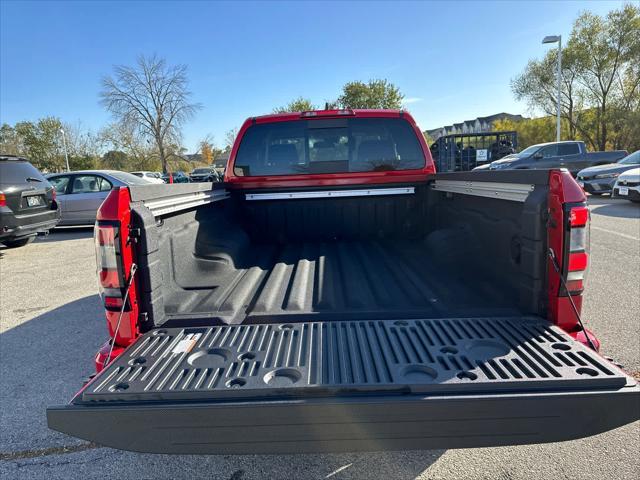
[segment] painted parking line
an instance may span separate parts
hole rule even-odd
[[[609,229],[599,227],[591,225],[591,229],[597,230],[601,231],[620,236],[621,237],[637,241],[640,241],[640,238],[622,233],[613,231]]]

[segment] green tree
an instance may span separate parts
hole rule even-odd
[[[4,124],[0,129],[0,151],[4,153],[25,156],[37,167],[43,171],[50,172],[60,171],[66,168],[65,152],[62,137],[62,129],[64,129],[70,169],[82,169],[95,168],[98,163],[100,145],[96,136],[78,126],[64,124],[56,117],[46,117],[33,122],[25,121],[19,122],[14,126]]]
[[[341,108],[364,109],[400,109],[404,95],[400,93],[399,88],[385,79],[375,79],[366,83],[358,81],[350,82],[344,85],[342,93],[338,98],[336,103]]]
[[[518,134],[518,149],[520,150],[535,144],[555,141],[556,135],[556,119],[552,116],[540,117],[542,118],[528,119],[517,121],[506,119],[498,120],[494,122],[493,127],[494,131],[510,131],[515,130]]]
[[[65,164],[64,154],[62,149],[61,134],[60,130],[63,128],[63,124],[58,118],[52,117],[46,117],[33,122],[20,122],[15,125],[15,131],[20,140],[22,147],[20,154],[25,156],[40,170],[52,172],[63,171]]]
[[[564,138],[576,139],[582,139],[594,149],[621,148],[631,149],[638,144],[637,133],[637,113],[640,108],[640,9],[636,6],[629,4],[617,10],[613,10],[603,17],[586,12],[577,17],[563,55],[561,102],[561,115],[565,121]],[[541,111],[548,115],[555,114],[556,102],[556,78],[555,69],[557,52],[554,48],[541,60],[531,60],[522,74],[512,80],[512,89],[517,99],[526,101],[531,109]]]
[[[99,159],[92,155],[84,154],[86,155],[75,156],[69,157],[69,165],[71,170],[81,170],[94,169],[99,167]]]
[[[303,97],[299,97],[293,100],[286,105],[278,108],[274,109],[274,113],[299,112],[309,111],[318,109],[318,107],[312,103],[309,99]]]
[[[167,162],[170,155],[169,146],[180,142],[180,126],[192,117],[201,105],[189,101],[191,94],[188,89],[187,67],[184,65],[168,66],[165,60],[154,56],[148,57],[140,56],[135,67],[116,66],[114,77],[108,76],[103,79],[100,95],[102,104],[112,113],[119,123],[134,123],[142,134],[155,142],[163,171],[167,172]]]
[[[611,11],[604,18],[588,12],[584,13],[576,20],[569,42],[570,47],[575,50],[579,66],[579,78],[587,98],[596,115],[595,144],[602,151],[608,146],[612,132],[615,128],[616,118],[625,117],[630,113],[637,110],[640,105],[640,8],[629,3],[618,10]]]
[[[11,155],[21,155],[22,147],[19,136],[16,131],[14,127],[10,125],[5,123],[0,128],[0,154]]]
[[[547,115],[556,115],[557,109],[557,48],[548,52],[542,60],[530,60],[523,73],[512,80],[511,87],[517,100],[526,101],[532,110],[540,110]],[[584,99],[579,88],[577,76],[577,57],[572,49],[564,48],[562,54],[561,112],[561,117],[567,121],[568,133],[564,138],[575,139],[577,131],[582,124],[578,116],[584,105]]]
[[[126,153],[122,151],[116,150],[110,150],[104,154],[102,158],[102,166],[107,169],[120,170],[129,170],[129,159]]]
[[[431,146],[434,142],[434,141],[429,134],[425,131],[424,130],[423,135],[428,146]]]

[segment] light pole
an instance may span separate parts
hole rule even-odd
[[[561,138],[561,63],[562,59],[561,40],[561,35],[554,35],[552,36],[546,36],[542,41],[543,44],[554,43],[558,42],[558,51],[557,74],[557,142],[560,142]]]
[[[60,128],[60,131],[62,135],[64,151],[65,153],[66,167],[68,173],[70,170],[68,156],[66,141],[65,132],[63,128]]]

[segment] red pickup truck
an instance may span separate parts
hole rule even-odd
[[[47,409],[49,427],[106,446],[142,452],[219,454],[418,449],[513,445],[575,439],[615,428],[640,419],[640,387],[630,376],[598,354],[599,341],[582,327],[578,316],[589,258],[589,215],[583,191],[565,170],[485,171],[436,174],[428,147],[410,114],[401,111],[331,110],[254,117],[245,122],[232,149],[223,183],[133,186],[113,190],[99,211],[95,234],[99,277],[110,337],[95,357],[97,373],[66,405]]]

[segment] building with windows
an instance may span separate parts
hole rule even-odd
[[[503,112],[501,113],[483,117],[478,117],[473,120],[469,120],[451,125],[428,130],[425,131],[435,142],[439,137],[454,134],[467,134],[487,132],[493,131],[493,124],[498,120],[502,120],[506,119],[515,121],[519,121],[525,118],[521,115],[516,115]]]

